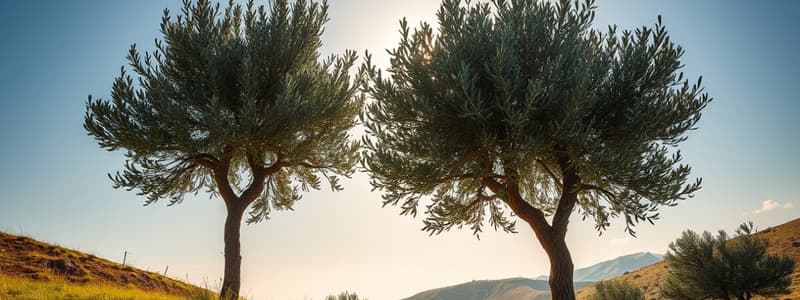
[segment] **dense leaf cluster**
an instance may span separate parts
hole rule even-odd
[[[401,41],[391,54],[390,66],[385,74],[368,61],[365,67],[371,84],[365,88],[375,100],[368,104],[365,123],[371,138],[365,139],[364,165],[371,173],[373,186],[385,191],[383,204],[400,205],[404,214],[416,214],[421,198],[431,195],[432,203],[426,209],[425,229],[432,234],[467,225],[477,234],[486,220],[496,228],[513,231],[515,224],[504,215],[502,202],[508,202],[509,193],[517,193],[534,209],[553,216],[565,194],[574,194],[583,216],[593,218],[599,231],[610,225],[609,217],[624,216],[629,231],[639,221],[658,219],[657,207],[675,204],[700,189],[700,180],[689,181],[690,167],[682,164],[677,146],[686,139],[685,132],[694,128],[710,98],[702,92],[700,79],[692,85],[681,74],[683,49],[672,42],[660,19],[654,26],[619,32],[613,25],[604,32],[590,28],[595,14],[593,1],[574,1],[498,0],[483,2],[445,0],[438,12],[438,31],[424,23],[414,30],[401,20]],[[495,182],[506,188],[494,189],[486,182]],[[577,175],[566,180],[568,171]]]

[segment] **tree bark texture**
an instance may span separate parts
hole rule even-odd
[[[549,283],[551,291],[551,295],[552,299],[563,300],[571,300],[575,299],[575,295],[573,277],[574,266],[571,257],[570,253],[565,242],[564,238],[557,238],[549,249],[545,247],[550,263],[550,272]]]
[[[240,234],[240,230],[244,209],[238,209],[228,210],[224,230],[224,254],[225,260],[224,275],[220,295],[220,299],[225,300],[238,300],[241,283],[241,263],[242,259],[241,255]]]

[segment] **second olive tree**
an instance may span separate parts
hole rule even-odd
[[[672,42],[660,20],[654,27],[618,32],[614,26],[604,33],[590,28],[596,11],[593,2],[519,0],[463,3],[458,0],[444,0],[438,13],[438,31],[424,23],[413,31],[401,20],[401,39],[398,46],[390,51],[390,65],[385,74],[369,61],[364,66],[371,81],[365,88],[374,100],[367,107],[364,164],[375,188],[383,191],[384,205],[400,205],[403,214],[416,215],[421,202],[430,197],[431,204],[425,206],[424,230],[434,235],[455,227],[468,226],[477,235],[485,224],[514,233],[516,222],[503,211],[508,208],[531,228],[550,259],[550,285],[554,299],[574,299],[573,264],[565,239],[570,218],[576,208],[583,217],[593,219],[599,231],[609,227],[612,217],[622,217],[630,234],[635,223],[658,219],[658,207],[674,205],[700,189],[700,180],[689,181],[690,167],[681,163],[681,154],[674,149],[686,138],[685,133],[694,128],[710,98],[701,91],[700,80],[691,85],[680,72],[683,49]]]

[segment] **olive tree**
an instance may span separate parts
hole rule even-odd
[[[700,78],[693,84],[683,78],[680,59],[685,50],[671,41],[659,18],[655,26],[620,32],[613,25],[603,32],[590,27],[596,11],[593,2],[517,0],[472,1],[444,0],[438,12],[438,29],[424,23],[412,30],[404,19],[400,24],[401,39],[396,48],[389,50],[390,64],[385,73],[369,60],[363,66],[370,81],[364,88],[372,98],[364,118],[367,129],[363,165],[369,171],[373,186],[383,192],[383,205],[400,205],[402,214],[416,215],[421,201],[427,201],[423,231],[435,234],[466,225],[477,235],[485,225],[515,233],[515,221],[504,211],[508,208],[531,228],[550,259],[550,284],[554,299],[574,299],[573,264],[565,239],[573,211],[594,220],[598,230],[606,230],[614,217],[623,218],[628,232],[639,222],[657,220],[659,207],[675,205],[700,189],[700,179],[690,180],[690,171],[677,148],[695,126],[710,99],[702,90]]]
[[[237,299],[240,287],[240,227],[245,211],[249,210],[248,223],[267,220],[272,210],[291,209],[304,190],[319,189],[325,181],[335,190],[341,189],[337,178],[351,174],[358,159],[358,143],[349,141],[348,132],[355,124],[363,102],[349,72],[357,57],[353,52],[320,60],[321,35],[327,18],[327,4],[301,0],[290,3],[286,0],[271,1],[269,8],[256,7],[251,0],[244,9],[231,1],[224,10],[207,0],[199,0],[194,4],[186,0],[180,15],[174,19],[166,9],[161,23],[162,40],[156,40],[156,49],[142,55],[133,44],[127,57],[129,64],[114,81],[110,100],[89,98],[84,127],[107,150],[125,150],[125,170],[109,176],[116,187],[135,191],[147,197],[146,205],[167,198],[170,205],[181,202],[186,194],[207,191],[222,198],[227,210],[224,232],[225,271],[221,289],[221,299]],[[133,70],[137,78],[127,75],[127,69]]]

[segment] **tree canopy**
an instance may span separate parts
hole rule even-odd
[[[667,278],[661,289],[662,295],[671,299],[749,299],[756,295],[772,297],[787,293],[795,263],[789,256],[767,254],[768,240],[754,236],[753,224],[751,222],[740,225],[732,239],[723,229],[715,236],[706,231],[701,235],[689,230],[685,231],[678,239],[669,245],[670,250],[665,256],[669,271]]]
[[[124,67],[114,82],[110,100],[89,98],[84,127],[108,150],[125,149],[127,158],[124,171],[111,177],[116,186],[139,191],[148,198],[147,204],[168,198],[171,205],[182,201],[186,194],[206,189],[216,192],[230,188],[214,181],[213,170],[222,165],[230,165],[224,173],[231,180],[231,192],[246,193],[244,186],[255,175],[267,178],[251,213],[250,222],[266,219],[271,209],[288,209],[300,198],[300,190],[318,189],[325,180],[335,189],[339,189],[337,175],[350,175],[358,156],[358,143],[348,140],[348,133],[361,109],[361,98],[354,96],[357,88],[347,73],[357,59],[354,51],[320,60],[318,51],[324,23],[327,19],[327,5],[301,0],[290,5],[286,0],[275,0],[269,10],[250,1],[245,9],[231,2],[223,12],[206,0],[200,0],[194,5],[186,1],[181,15],[174,20],[166,9],[161,24],[162,40],[156,39],[156,50],[141,54],[134,43],[128,54],[129,67],[137,76],[135,81]],[[272,172],[257,172],[265,166]]]
[[[401,20],[401,42],[390,53],[392,58],[387,76],[372,64],[367,65],[372,84],[367,89],[375,100],[368,105],[367,125],[372,138],[366,140],[366,164],[376,187],[386,191],[384,198],[387,204],[401,204],[404,214],[416,214],[420,196],[431,195],[434,203],[427,211],[426,230],[436,234],[455,225],[469,224],[477,234],[483,221],[510,231],[513,227],[498,204],[504,193],[486,182],[517,183],[525,202],[549,215],[556,213],[563,188],[560,158],[567,157],[581,183],[570,188],[579,194],[577,204],[585,216],[594,218],[599,230],[608,227],[610,216],[622,215],[630,227],[637,221],[655,219],[657,206],[672,205],[699,189],[700,180],[687,183],[691,167],[681,164],[681,153],[672,149],[686,139],[685,132],[694,128],[710,98],[702,92],[700,79],[693,85],[683,78],[680,59],[685,50],[671,41],[660,17],[655,26],[620,32],[612,25],[605,33],[590,27],[594,14],[593,1],[577,3],[520,0],[465,4],[457,0],[445,0],[438,13],[438,35],[428,23],[413,31]],[[484,217],[485,207],[489,208],[488,218]]]

